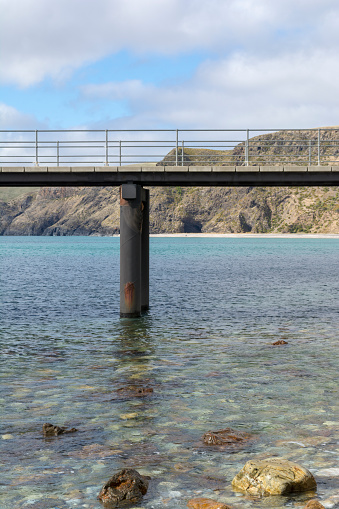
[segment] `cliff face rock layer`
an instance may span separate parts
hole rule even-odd
[[[43,188],[30,194],[7,201],[2,201],[0,196],[0,234],[5,235],[111,235],[118,232],[119,223],[118,196],[118,189],[98,188],[63,188]]]
[[[259,188],[177,188],[151,188],[150,225],[150,233],[247,233],[339,233],[339,188]],[[25,189],[21,195],[18,189],[15,196],[5,188],[0,189],[0,235],[111,235],[119,233],[119,189],[110,187],[96,188],[43,188],[29,192]]]

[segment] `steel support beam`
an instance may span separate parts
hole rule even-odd
[[[125,184],[120,187],[120,316],[129,318],[140,317],[142,311],[148,310],[149,305],[149,191],[143,189],[140,185],[130,184]]]
[[[141,186],[132,184],[125,184],[120,187],[120,317],[139,317],[141,313],[141,240],[142,220],[143,216],[142,211],[142,190]]]
[[[143,189],[143,219],[142,223],[141,244],[141,311],[146,312],[149,308],[149,189]]]

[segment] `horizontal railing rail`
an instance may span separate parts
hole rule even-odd
[[[99,166],[144,164],[170,166],[206,165],[211,166],[235,165],[240,166],[256,166],[284,164],[299,165],[339,165],[339,128],[318,128],[316,129],[189,129],[131,130],[0,130],[0,166],[63,166],[67,165],[78,166],[95,165]]]

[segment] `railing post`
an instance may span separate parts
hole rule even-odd
[[[309,166],[311,166],[312,154],[312,140],[309,140]]]
[[[122,148],[121,143],[122,143],[120,139],[119,144],[119,166],[123,165],[122,164]]]
[[[57,167],[59,167],[59,141],[57,141]]]
[[[182,166],[184,166],[184,140],[182,140]]]
[[[178,128],[176,131],[176,166],[178,166]]]
[[[249,129],[247,129],[247,134],[245,146],[245,165],[248,166],[249,164]]]
[[[105,165],[107,166],[109,165],[108,160],[108,130],[106,130],[105,133]]]
[[[320,166],[320,129],[318,129],[318,166]]]
[[[39,166],[38,153],[38,130],[36,130],[35,133],[35,165],[38,166]]]

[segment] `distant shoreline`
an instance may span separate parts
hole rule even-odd
[[[309,234],[305,233],[291,234],[281,234],[271,233],[261,234],[239,233],[229,233],[225,234],[213,233],[173,233],[171,234],[165,233],[161,234],[150,234],[150,237],[156,238],[165,237],[176,237],[180,238],[184,237],[193,238],[283,238],[319,238],[330,238],[339,239],[339,234]]]
[[[292,234],[262,233],[258,234],[242,233],[229,233],[225,234],[215,233],[162,233],[160,234],[150,234],[150,238],[235,238],[249,238],[253,239],[264,238],[293,239],[293,238],[306,239],[339,239],[339,234],[323,234],[302,233]],[[62,235],[58,236],[32,235],[0,235],[0,238],[22,237],[26,238],[31,237],[43,237],[47,238],[54,237],[63,237],[61,238],[70,237],[86,237],[119,238],[120,234],[105,235],[94,233],[89,235]]]

